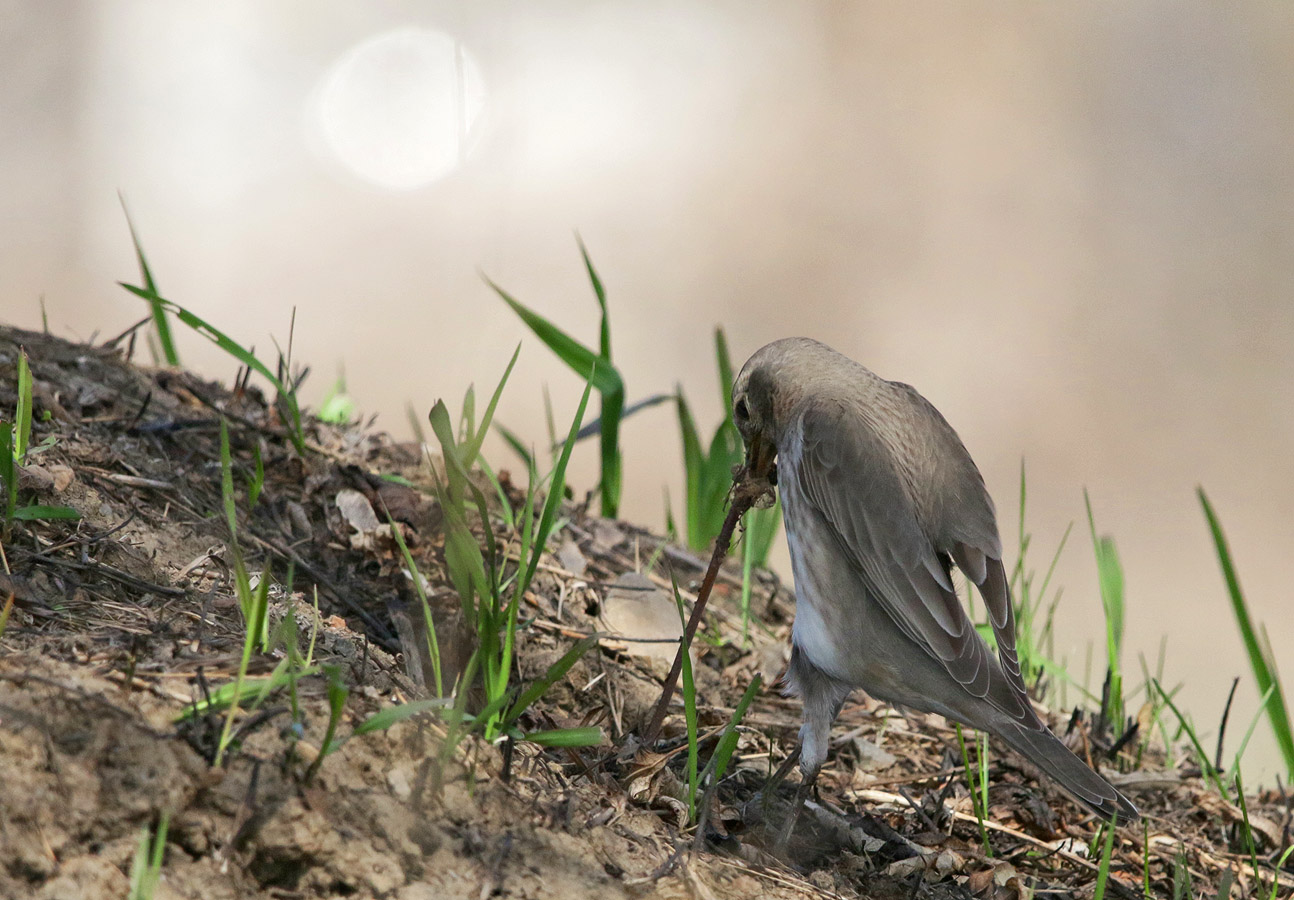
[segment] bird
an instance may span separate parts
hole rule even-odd
[[[943,716],[995,736],[1059,784],[1071,796],[1106,820],[1136,821],[1139,811],[1124,795],[1069,750],[1035,712],[1022,677],[1016,647],[1015,619],[993,502],[979,470],[956,432],[936,408],[910,385],[887,380],[815,339],[789,337],[766,345],[750,356],[732,385],[732,416],[744,444],[746,478],[774,483],[780,494],[796,592],[791,654],[784,684],[804,703],[799,746],[801,785],[779,844],[784,849],[799,811],[827,755],[831,727],[848,695],[857,687],[879,701]],[[952,584],[953,565],[975,586],[984,600],[997,649],[995,656],[968,616]]]

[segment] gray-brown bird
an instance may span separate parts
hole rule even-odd
[[[947,717],[998,737],[1101,816],[1127,822],[1139,817],[1136,808],[1115,788],[1068,750],[1040,719],[1028,699],[1016,652],[1015,622],[993,504],[980,473],[955,431],[935,408],[911,386],[886,380],[815,340],[788,337],[763,347],[748,360],[733,385],[733,417],[746,445],[747,470],[754,478],[777,476],[797,593],[788,684],[803,701],[800,767],[807,787],[826,758],[831,726],[849,692],[860,687],[876,699]],[[985,602],[998,649],[996,657],[973,626],[955,592],[950,572],[953,564],[977,587]]]

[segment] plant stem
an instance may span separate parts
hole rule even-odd
[[[736,478],[731,505],[716,541],[709,566],[706,572],[672,667],[664,683],[661,696],[642,737],[644,744],[651,744],[657,738],[679,678],[682,666],[682,655],[690,644],[698,628],[720,567],[729,549],[734,531],[739,520],[759,499],[771,490],[769,483],[750,480],[744,466]]]

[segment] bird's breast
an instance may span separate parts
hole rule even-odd
[[[793,627],[793,642],[812,664],[834,678],[862,688],[884,700],[893,696],[892,684],[902,678],[893,654],[900,636],[891,620],[868,591],[852,563],[844,554],[822,515],[790,486],[783,492],[783,507],[796,591],[796,615]]]

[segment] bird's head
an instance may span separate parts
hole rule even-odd
[[[774,431],[773,400],[774,384],[767,367],[754,365],[756,358],[751,358],[733,383],[732,402],[733,421],[742,438],[746,451],[745,469],[751,477],[775,483],[776,435]]]
[[[842,357],[825,345],[807,338],[786,338],[766,345],[750,357],[734,381],[732,393],[732,416],[746,448],[746,469],[749,476],[776,484],[775,459],[786,428],[806,393],[823,388],[830,383]]]

